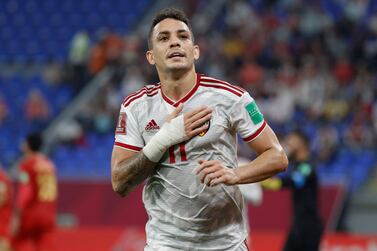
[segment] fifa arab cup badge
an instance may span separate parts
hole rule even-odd
[[[202,137],[206,134],[210,127],[210,121],[206,121],[208,122],[204,123],[204,125],[208,124],[208,125],[207,129],[206,129],[202,131],[198,134],[201,138]]]
[[[263,121],[263,116],[255,102],[256,101],[253,101],[247,105],[245,107],[253,123],[256,125]]]

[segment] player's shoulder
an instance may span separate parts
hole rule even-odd
[[[159,91],[160,89],[160,85],[158,82],[157,84],[145,85],[144,87],[137,91],[126,96],[122,103],[122,104],[124,107],[128,107],[133,105],[148,98],[154,97]]]
[[[39,152],[38,154],[33,154],[29,156],[25,156],[22,160],[20,164],[20,169],[26,171],[31,171],[35,169],[36,164],[40,163],[39,162],[40,156]]]
[[[242,97],[247,91],[242,88],[241,87],[234,84],[232,84],[226,81],[211,77],[203,75],[201,75],[199,85],[209,90],[209,91],[218,93],[227,96],[231,98],[238,99]]]
[[[33,166],[34,161],[35,162],[33,158],[29,157],[24,157],[21,161],[19,166],[19,170],[22,171],[28,172],[32,170]]]
[[[38,171],[40,170],[44,172],[47,168],[49,171],[53,171],[55,169],[55,165],[53,161],[47,156],[43,154],[39,154],[38,157],[39,166],[37,167],[42,167],[38,169]]]

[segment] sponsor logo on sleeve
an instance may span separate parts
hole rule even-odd
[[[117,126],[115,132],[115,134],[122,134],[126,135],[126,113],[120,113],[119,116]]]
[[[256,125],[263,121],[263,116],[255,102],[256,101],[254,101],[250,103],[245,107],[253,123]]]

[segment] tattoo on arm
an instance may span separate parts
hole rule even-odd
[[[115,166],[112,175],[114,185],[114,189],[120,196],[125,196],[154,172],[157,163],[151,161],[146,157],[142,151],[141,151],[130,158],[119,163]]]

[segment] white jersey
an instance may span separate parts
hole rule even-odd
[[[149,219],[146,226],[147,244],[146,250],[227,250],[241,250],[247,235],[246,223],[243,218],[243,199],[238,186],[219,185],[214,187],[208,187],[200,182],[199,177],[193,173],[193,169],[198,166],[199,159],[220,161],[229,168],[237,168],[237,132],[246,142],[253,141],[267,125],[254,101],[247,92],[240,88],[219,80],[198,74],[196,84],[191,91],[176,103],[164,95],[159,84],[147,86],[126,98],[122,104],[115,139],[115,146],[124,148],[133,151],[140,151],[156,133],[163,124],[167,115],[172,112],[179,103],[183,103],[183,113],[203,105],[213,109],[209,127],[206,131],[186,142],[170,147],[158,165],[154,174],[147,181],[143,191],[143,200]]]

